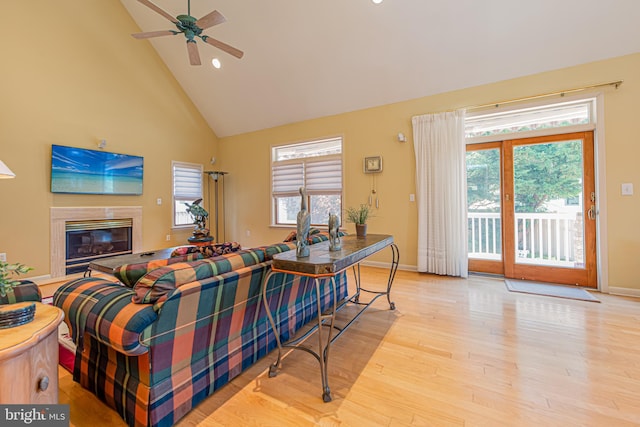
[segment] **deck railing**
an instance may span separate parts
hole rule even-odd
[[[526,263],[565,266],[575,266],[582,265],[584,257],[583,245],[582,218],[581,214],[567,213],[516,213],[515,217],[516,225],[516,263]],[[499,213],[468,213],[469,253],[470,258],[493,260],[502,260],[502,225]]]

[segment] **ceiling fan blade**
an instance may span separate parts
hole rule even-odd
[[[207,36],[201,36],[202,40],[207,43],[224,51],[229,54],[238,58],[242,58],[244,54],[243,52],[229,45],[211,37]]]
[[[222,23],[226,22],[226,18],[222,14],[216,10],[208,14],[196,21],[196,25],[203,30]]]
[[[139,0],[137,1],[141,3],[153,10],[167,19],[171,22],[178,24],[179,20],[168,13],[150,1],[148,0]]]
[[[133,37],[137,39],[144,39],[163,36],[174,35],[178,34],[178,32],[176,31],[167,30],[165,31],[158,31],[148,32],[138,33],[132,34]]]
[[[188,40],[187,43],[187,47],[189,56],[190,64],[193,65],[201,65],[201,62],[198,49],[196,42],[192,40]]]

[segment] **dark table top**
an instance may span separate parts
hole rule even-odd
[[[166,248],[158,250],[132,254],[120,255],[98,259],[91,261],[89,265],[90,270],[103,272],[109,274],[114,274],[115,269],[125,264],[141,263],[156,260],[170,258],[172,252],[175,248]]]
[[[292,250],[274,255],[271,269],[311,276],[319,276],[334,275],[394,243],[392,235],[368,234],[364,237],[358,237],[354,235],[348,235],[341,238],[341,251],[329,251],[329,240],[309,246],[310,252],[309,257],[297,257],[296,250]]]

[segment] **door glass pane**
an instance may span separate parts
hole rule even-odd
[[[515,257],[516,263],[584,268],[583,173],[582,140],[572,140],[559,142],[515,146],[513,150],[515,229]]]
[[[498,148],[491,149],[468,151],[466,155],[467,179],[468,223],[468,250],[470,258],[490,260],[502,260],[501,190],[500,165],[500,152]]]

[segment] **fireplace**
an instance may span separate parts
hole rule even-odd
[[[135,207],[55,207],[50,209],[51,231],[50,239],[51,257],[50,274],[52,278],[61,277],[73,273],[85,271],[89,263],[93,259],[122,254],[142,252],[142,207]]]
[[[117,219],[113,220],[67,221],[65,227],[66,231],[65,274],[71,274],[85,271],[92,260],[117,255],[132,253],[132,244],[131,233],[133,221],[129,219]]]

